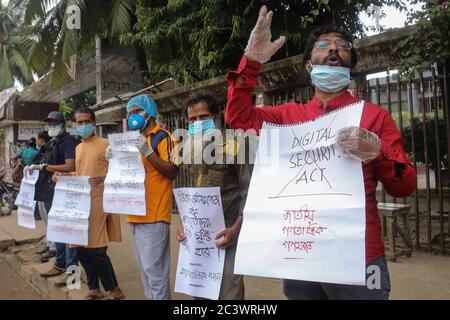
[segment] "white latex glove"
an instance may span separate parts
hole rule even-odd
[[[153,153],[153,151],[150,146],[148,142],[146,137],[142,135],[140,135],[137,140],[135,145],[144,157],[147,158]]]
[[[39,164],[40,165],[36,164],[33,164],[29,166],[27,172],[30,171],[32,171],[37,170],[42,171],[43,167],[43,166]]]
[[[275,41],[271,43],[271,37],[272,37],[270,28],[272,20],[273,12],[267,12],[267,8],[264,4],[260,10],[258,19],[256,24],[250,35],[249,41],[245,50],[245,53],[248,59],[258,62],[262,64],[270,60],[271,57],[275,54],[278,49],[282,47],[285,42],[285,38],[286,37],[282,36]]]
[[[29,169],[29,166],[25,166],[23,170],[23,177],[26,177],[27,174]]]
[[[111,147],[108,145],[105,151],[105,155],[104,156],[107,161],[111,161],[109,160],[113,157],[113,153]]]
[[[368,161],[377,158],[381,151],[381,141],[376,134],[361,127],[354,126],[352,127],[348,127],[341,129],[338,133],[337,143],[339,147],[343,150],[344,156],[348,156],[361,161]]]

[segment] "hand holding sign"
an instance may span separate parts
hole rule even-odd
[[[89,184],[94,187],[100,185],[103,181],[104,183],[105,178],[106,177],[90,177],[88,180]]]
[[[352,126],[341,129],[338,134],[337,143],[340,148],[344,151],[344,155],[348,156],[361,161],[368,161],[376,158],[380,154],[381,150],[381,141],[376,134],[365,129],[357,126]]]
[[[28,170],[26,171],[31,172],[33,171],[36,170],[42,171],[43,169],[43,165],[39,164],[33,164],[29,166],[28,165]]]
[[[259,13],[259,17],[255,26],[251,33],[245,52],[247,56],[250,60],[256,61],[263,64],[270,60],[271,57],[275,54],[278,49],[282,47],[285,42],[285,38],[286,37],[282,36],[272,43],[271,39],[272,35],[270,29],[272,20],[273,12],[267,12],[267,6],[262,6]]]
[[[184,232],[184,229],[182,224],[180,224],[179,226],[178,224],[177,231],[177,240],[181,242],[186,240],[186,236]]]
[[[112,151],[111,146],[107,146],[106,150],[105,151],[105,160],[110,161],[110,160],[113,156],[113,152]]]
[[[71,176],[71,174],[69,173],[63,173],[57,172],[53,174],[52,179],[53,182],[57,183],[58,179],[58,177],[63,176]]]
[[[232,226],[221,231],[215,236],[215,240],[217,240],[223,237],[224,238],[220,241],[215,244],[219,248],[224,249],[231,246],[236,243],[242,223],[242,217],[241,215]]]
[[[148,158],[153,152],[153,150],[149,144],[147,139],[145,136],[141,135],[137,138],[136,145],[136,147],[145,158]]]

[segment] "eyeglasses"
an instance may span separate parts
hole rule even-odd
[[[337,48],[340,49],[346,50],[348,51],[352,49],[352,43],[349,42],[344,40],[320,40],[314,43],[314,47],[321,49],[329,49],[332,44],[333,41],[335,43]]]

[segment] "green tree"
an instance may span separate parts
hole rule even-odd
[[[429,167],[434,171],[437,172],[439,162],[441,168],[447,168],[448,154],[447,142],[445,138],[446,135],[445,120],[441,114],[438,118],[437,125],[439,140],[437,139],[436,132],[436,123],[434,113],[428,113],[425,118],[427,131],[427,155]],[[414,126],[415,156],[415,160],[421,163],[425,163],[425,155],[424,132],[423,128],[424,126],[423,114],[416,114],[413,119]],[[414,155],[412,151],[412,131],[411,126],[405,126],[403,133],[403,139],[405,147],[405,151],[409,154],[410,158],[414,160]],[[437,147],[439,144],[440,158],[437,158]],[[435,185],[438,185],[437,173],[435,176]],[[443,178],[443,180],[444,185],[448,183]]]
[[[96,93],[95,89],[91,89],[84,92],[78,94],[66,100],[61,100],[59,104],[60,107],[59,110],[64,113],[66,120],[72,120],[74,115],[74,111],[78,108],[84,106],[93,106],[96,102]]]
[[[223,74],[230,68],[236,67],[258,15],[259,8],[265,3],[274,13],[272,29],[273,36],[287,35],[287,43],[273,59],[275,60],[301,53],[311,29],[319,25],[333,23],[346,28],[358,36],[364,35],[365,28],[361,23],[358,16],[361,11],[366,11],[372,5],[382,6],[389,5],[405,9],[403,1],[361,1],[347,0],[343,1],[313,0],[271,0],[267,1],[246,0],[179,0],[157,1],[139,0],[136,9],[137,22],[132,31],[122,35],[120,38],[124,44],[140,44],[146,48],[150,72],[154,83],[169,76],[174,77],[185,84]]]
[[[11,4],[24,19],[25,24],[28,28],[27,37],[35,43],[28,43],[29,55],[33,57],[31,64],[34,69],[41,73],[50,73],[52,87],[59,87],[69,75],[69,62],[72,55],[92,51],[95,47],[95,40],[97,36],[106,39],[116,39],[118,35],[130,30],[135,21],[135,1],[129,0],[11,0]],[[69,29],[66,22],[71,20],[73,12],[67,9],[75,4],[80,10],[81,29]],[[145,57],[139,67],[146,69]],[[140,50],[137,56],[142,56],[142,50],[137,45],[136,50]]]
[[[400,42],[396,49],[404,58],[398,70],[408,78],[413,78],[416,72],[421,72],[430,68],[431,64],[436,62],[441,65],[450,62],[450,5],[448,1],[436,0],[424,1],[414,0],[410,3],[415,4],[420,2],[424,2],[421,8],[408,14],[408,23],[417,23],[417,31],[406,39]]]
[[[13,86],[15,79],[24,84],[30,83],[33,79],[32,75],[32,71],[28,63],[27,54],[25,43],[25,38],[21,35],[23,30],[20,25],[20,17],[16,15],[10,7],[4,6],[0,3],[0,91]]]

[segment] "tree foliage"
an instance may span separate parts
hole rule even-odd
[[[93,106],[96,102],[96,93],[95,88],[80,93],[70,98],[65,100],[61,100],[59,104],[59,110],[64,113],[66,120],[72,120],[74,116],[74,111],[79,108],[83,106]]]
[[[140,70],[150,69],[151,82],[156,82],[172,76],[185,84],[223,74],[230,68],[234,68],[238,62],[247,43],[248,37],[257,19],[259,8],[264,4],[274,11],[273,36],[287,35],[287,43],[273,59],[275,60],[302,53],[308,35],[313,28],[319,25],[333,24],[345,27],[357,36],[363,36],[365,29],[359,19],[359,13],[373,6],[393,6],[405,9],[405,4],[400,0],[347,0],[339,1],[317,0],[136,0],[10,0],[10,4],[25,22],[27,43],[25,47],[29,65],[39,75],[50,73],[52,87],[59,87],[68,76],[70,58],[75,54],[93,50],[95,38],[120,39],[122,44],[136,46]],[[81,15],[81,28],[70,30],[66,23],[72,14],[67,8],[72,5],[79,6]],[[145,55],[139,49],[145,47]]]
[[[27,28],[28,50],[29,62],[32,68],[41,74],[50,73],[52,87],[59,87],[69,75],[70,60],[73,55],[87,51],[92,51],[95,47],[95,39],[98,35],[103,38],[113,38],[129,30],[134,22],[135,1],[129,0],[10,0],[10,6],[23,17],[24,23]],[[72,20],[73,12],[67,9],[75,4],[80,10],[80,29],[68,28],[67,22]]]
[[[408,18],[409,23],[417,23],[417,31],[406,39],[400,42],[396,49],[404,58],[399,70],[402,74],[408,78],[413,78],[416,72],[421,72],[429,68],[431,64],[436,62],[442,64],[450,62],[450,5],[448,1],[430,0],[432,1],[425,1],[420,10],[413,11],[409,13]],[[417,4],[419,0],[413,0],[412,3]]]
[[[30,83],[33,79],[31,69],[28,63],[27,54],[25,44],[26,39],[23,35],[23,29],[20,23],[20,18],[11,8],[3,6],[0,2],[0,91],[13,86],[15,78],[16,79],[24,84]]]
[[[223,74],[230,68],[235,68],[246,46],[249,35],[257,19],[259,8],[264,4],[273,11],[272,36],[287,35],[287,44],[272,58],[275,60],[302,53],[308,35],[313,28],[319,25],[332,24],[343,26],[357,36],[363,36],[365,29],[359,19],[359,13],[374,5],[381,6],[390,5],[405,9],[403,1],[366,1],[290,0],[277,1],[235,0],[175,0],[161,1],[139,0],[136,9],[137,22],[132,31],[122,35],[120,38],[123,44],[140,44],[146,48],[150,72],[155,82],[168,77],[174,77],[185,84]]]

